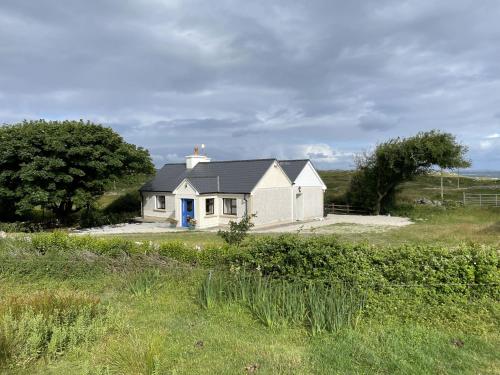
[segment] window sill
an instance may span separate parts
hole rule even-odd
[[[227,218],[236,218],[239,216],[236,214],[222,214],[224,215],[220,215],[220,217]]]
[[[214,214],[205,214],[205,217],[209,218],[214,217],[216,217],[216,215]]]
[[[166,209],[153,209],[154,212],[166,212]]]

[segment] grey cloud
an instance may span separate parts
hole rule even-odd
[[[24,118],[85,118],[112,126],[128,140],[150,149],[157,163],[180,158],[191,150],[194,143],[205,143],[214,157],[229,159],[240,157],[295,157],[308,151],[326,167],[352,166],[351,155],[389,137],[412,135],[418,131],[436,128],[455,133],[461,141],[469,144],[476,168],[489,168],[499,164],[495,150],[479,146],[485,135],[499,133],[498,104],[500,97],[500,29],[497,21],[500,16],[500,4],[495,0],[459,0],[451,2],[382,0],[377,2],[324,0],[303,2],[229,1],[208,2],[196,0],[176,1],[123,2],[118,0],[60,1],[3,0],[0,4],[0,123],[18,121]]]

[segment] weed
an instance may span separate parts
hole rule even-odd
[[[133,275],[131,280],[127,282],[127,289],[135,296],[142,296],[149,295],[156,289],[160,287],[161,283],[161,272],[157,269],[149,270]]]
[[[256,319],[271,329],[276,329],[287,326],[295,326],[306,325],[313,335],[325,332],[334,332],[345,327],[355,327],[361,315],[365,299],[359,291],[348,288],[342,284],[332,285],[323,282],[307,283],[299,281],[276,280],[253,274],[240,273],[233,275],[225,273],[215,274],[211,272],[202,282],[199,293],[199,301],[202,307],[210,308],[218,303],[239,302],[244,304],[251,312]]]

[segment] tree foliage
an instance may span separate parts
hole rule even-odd
[[[373,153],[359,156],[356,161],[357,169],[351,181],[348,193],[348,198],[351,204],[371,209],[377,215],[382,212],[393,203],[397,187],[402,183],[413,179],[417,176],[426,174],[436,167],[444,169],[466,167],[471,164],[465,158],[467,147],[458,143],[453,135],[434,130],[427,132],[422,132],[413,137],[392,139],[377,146]]]
[[[26,213],[38,206],[52,210],[60,220],[65,221],[71,213],[89,205],[105,192],[105,187],[112,179],[139,173],[152,173],[154,168],[147,150],[125,142],[122,137],[111,129],[98,124],[81,121],[54,121],[36,120],[0,127],[0,205],[19,214]]]

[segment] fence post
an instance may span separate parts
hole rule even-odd
[[[480,207],[482,207],[482,194],[479,194]]]
[[[466,202],[466,194],[464,190],[463,195],[463,205],[465,208]]]
[[[347,206],[347,214],[349,214],[349,203]]]
[[[499,194],[495,195],[495,206],[498,207],[498,195]]]
[[[332,214],[335,214],[335,205],[336,204],[332,203]]]

